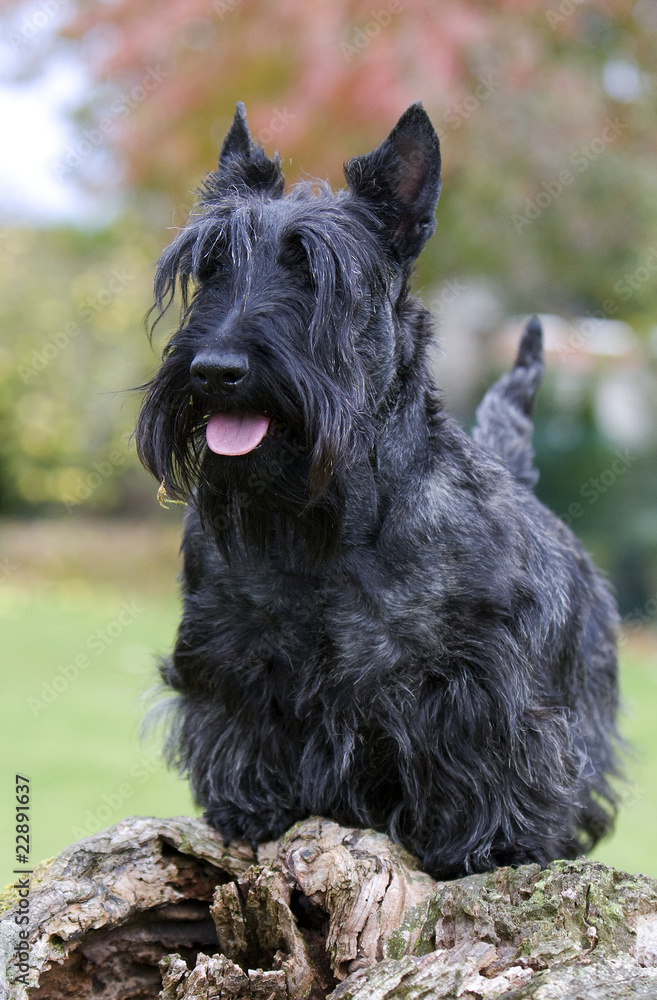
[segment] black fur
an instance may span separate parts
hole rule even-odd
[[[209,821],[228,839],[268,840],[311,813],[385,831],[414,852],[432,875],[447,878],[500,865],[572,857],[589,848],[609,829],[614,815],[616,677],[614,600],[577,540],[533,495],[530,407],[542,373],[541,331],[536,319],[526,328],[515,368],[487,393],[471,440],[444,411],[426,365],[432,319],[407,288],[412,264],[432,231],[440,183],[439,141],[422,106],[410,106],[380,148],[345,165],[348,189],[334,195],[324,184],[301,184],[285,195],[279,163],[252,143],[240,104],[215,171],[204,183],[198,209],[161,258],[154,285],[159,314],[181,289],[185,314],[146,393],[137,430],[140,457],[172,497],[188,501],[184,541],[184,614],[172,659],[162,667],[163,681],[177,693],[168,754],[189,779]],[[206,446],[205,426],[216,413],[265,415],[271,422],[262,443],[244,455],[217,455]]]

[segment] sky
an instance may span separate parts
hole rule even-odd
[[[60,64],[52,67],[42,78],[30,83],[0,86],[0,123],[3,139],[0,161],[0,210],[5,221],[18,221],[26,218],[47,221],[64,218],[73,218],[85,212],[84,199],[73,185],[57,177],[54,165],[62,161],[72,131],[65,118],[66,104],[80,91],[80,74],[73,67]]]
[[[57,176],[56,164],[61,164],[67,149],[75,139],[75,129],[70,120],[70,111],[79,104],[89,82],[84,66],[71,49],[53,57],[51,49],[53,35],[67,16],[67,0],[34,0],[4,11],[0,27],[0,222],[31,222],[82,221],[95,212],[93,204],[76,183],[71,171],[70,178]]]

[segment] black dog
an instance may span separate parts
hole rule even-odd
[[[432,233],[440,182],[440,143],[421,104],[410,106],[380,148],[345,165],[348,190],[335,195],[323,184],[301,184],[285,195],[280,163],[251,142],[242,104],[223,144],[218,171],[207,176],[196,212],[160,260],[154,290],[160,315],[180,287],[184,314],[145,397],[137,431],[140,456],[169,496],[189,502],[183,546],[185,609],[173,658],[162,667],[163,680],[177,693],[169,756],[189,776],[197,799],[224,838],[271,839],[310,813],[385,831],[414,852],[433,876],[449,877],[502,865],[576,856],[608,830],[614,817],[616,674],[614,601],[575,537],[533,497],[530,406],[542,372],[541,332],[536,320],[525,331],[515,368],[484,397],[472,441],[443,410],[426,363],[432,318],[408,292],[411,265]]]

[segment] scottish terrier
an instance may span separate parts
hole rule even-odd
[[[155,312],[159,319],[180,292],[183,318],[145,395],[137,427],[138,454],[168,497],[187,502],[183,547],[184,613],[173,655],[161,668],[164,683],[174,692],[168,758],[186,774],[208,821],[225,837],[265,842],[312,813],[386,832],[418,857],[429,873],[442,879],[505,865],[575,857],[610,829],[616,809],[616,610],[611,592],[572,533],[535,499],[530,409],[543,369],[540,324],[529,321],[514,366],[486,394],[471,438],[445,413],[428,367],[432,317],[408,291],[413,262],[434,230],[441,164],[438,138],[421,103],[409,107],[380,147],[345,164],[347,189],[334,194],[323,182],[302,182],[285,194],[280,161],[252,142],[241,103],[194,213],[160,259],[155,280]]]

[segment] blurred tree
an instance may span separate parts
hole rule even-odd
[[[289,182],[311,173],[343,185],[342,160],[376,146],[409,103],[422,98],[442,138],[445,182],[438,213],[438,232],[422,256],[418,285],[430,288],[437,280],[491,278],[504,310],[557,312],[627,319],[645,334],[657,317],[657,193],[654,182],[657,124],[654,69],[657,0],[499,0],[450,0],[434,5],[418,0],[315,0],[282,0],[272,5],[260,0],[43,0],[26,4],[0,0],[4,36],[22,76],[40,72],[49,57],[80,65],[89,80],[75,112],[76,134],[53,167],[56,174],[123,205],[123,215],[101,232],[5,230],[0,241],[0,503],[6,511],[22,505],[124,509],[150,487],[127,446],[137,400],[120,405],[114,391],[142,382],[156,361],[139,329],[148,304],[152,262],[168,237],[164,227],[183,224],[204,174],[213,167],[237,100],[245,100],[252,132],[270,153],[279,148]],[[647,463],[574,525],[611,565],[620,533],[608,529],[621,522],[638,549],[657,551],[654,512],[654,463]],[[536,441],[547,473],[539,489],[560,514],[577,497],[582,483],[603,468],[609,447],[590,414],[580,417],[578,446],[552,445],[540,425],[557,406],[546,388]]]
[[[258,0],[117,0],[112,3],[76,3],[64,28],[53,37],[54,50],[72,39],[92,78],[86,105],[78,110],[79,136],[62,157],[59,169],[93,186],[118,185],[151,197],[160,220],[184,222],[196,186],[214,162],[238,98],[245,101],[253,133],[269,151],[280,147],[291,181],[306,172],[342,183],[342,159],[376,145],[408,104],[421,97],[443,137],[446,185],[438,220],[447,237],[433,241],[423,263],[424,274],[482,273],[502,281],[513,308],[596,311],[614,299],[614,314],[637,314],[642,304],[657,312],[656,282],[641,289],[641,300],[623,300],[613,292],[625,269],[639,266],[651,250],[657,219],[653,166],[657,143],[657,113],[652,76],[657,3],[639,0],[631,8],[622,0],[505,1],[492,5],[476,0],[454,0],[434,6],[419,0],[387,0],[380,6],[361,0],[283,0],[275,5]]]
[[[84,510],[113,510],[145,494],[154,502],[154,491],[145,477],[139,475],[134,489],[132,477],[136,464],[131,437],[138,399],[118,391],[139,385],[157,361],[143,332],[141,319],[150,296],[151,271],[157,248],[135,218],[125,217],[113,227],[92,233],[71,229],[55,229],[42,232],[16,228],[3,230],[0,248],[0,510],[13,513],[23,508],[50,509],[63,513]]]

